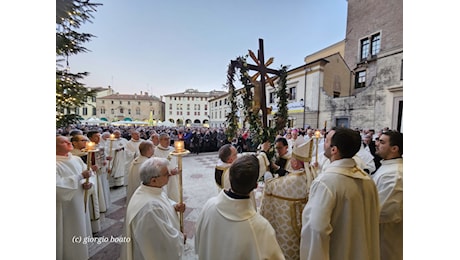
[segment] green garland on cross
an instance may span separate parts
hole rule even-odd
[[[249,128],[252,139],[258,144],[268,141],[272,144],[272,146],[268,154],[268,158],[271,159],[275,152],[273,148],[273,144],[277,135],[282,134],[287,122],[288,113],[287,102],[288,95],[287,94],[287,66],[281,66],[279,79],[277,83],[276,94],[278,98],[278,111],[275,115],[276,123],[274,127],[262,127],[261,117],[260,113],[255,113],[253,110],[253,99],[252,88],[254,87],[249,77],[246,59],[247,55],[244,57],[238,57],[237,61],[240,65],[240,80],[243,86],[244,86],[241,92],[244,108],[244,120],[243,125],[249,122]],[[231,110],[227,117],[227,128],[226,132],[228,140],[231,140],[237,137],[238,125],[238,118],[236,115],[237,107],[236,96],[237,94],[233,84],[235,72],[235,68],[232,62],[229,66],[227,78],[227,85],[229,89],[229,101],[231,105]]]
[[[226,133],[227,139],[230,143],[237,135],[238,127],[238,116],[236,115],[237,109],[238,111],[236,100],[236,93],[235,88],[233,83],[235,74],[235,68],[232,63],[230,63],[228,68],[227,79],[227,86],[229,90],[229,102],[231,107],[230,111],[227,115],[226,123],[227,123]]]

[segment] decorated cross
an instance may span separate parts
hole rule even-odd
[[[266,67],[273,63],[273,58],[270,58],[266,63],[264,60],[264,56],[263,39],[259,39],[259,44],[258,57],[249,49],[249,54],[256,64],[256,65],[251,64],[247,64],[247,68],[250,70],[257,71],[257,73],[251,77],[252,82],[254,86],[259,87],[258,85],[260,84],[260,95],[253,95],[256,97],[260,96],[260,108],[262,111],[262,123],[264,128],[268,127],[267,126],[267,117],[266,98],[266,94],[265,90],[266,80],[272,86],[274,86],[273,80],[266,74],[270,73],[280,77],[280,71],[268,68]],[[232,60],[231,65],[237,68],[242,68],[243,64],[236,60]],[[260,75],[260,82],[256,82],[256,80]]]

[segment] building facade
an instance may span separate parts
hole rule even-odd
[[[196,89],[186,89],[186,92],[164,95],[165,107],[165,120],[175,124],[177,126],[200,126],[209,127],[210,115],[210,105],[209,101],[214,98],[225,94],[228,92],[215,90],[208,92],[201,92]]]
[[[84,120],[88,120],[88,119],[93,117],[93,118],[97,116],[97,99],[114,93],[114,91],[109,85],[107,88],[101,87],[97,87],[92,89],[96,92],[96,97],[88,97],[87,100],[83,106],[76,108],[75,109],[75,114],[81,116]],[[70,115],[70,112],[66,113]]]
[[[334,98],[327,98],[321,109],[333,124],[339,126],[380,129],[388,127],[402,132],[403,128],[403,0],[375,1],[348,0],[348,11],[344,58],[351,71],[352,75],[350,95],[346,97]]]
[[[305,57],[306,64],[288,71],[287,83],[288,103],[288,114],[287,127],[304,128],[321,128],[330,121],[328,116],[322,112],[324,99],[329,96],[334,97],[347,96],[350,92],[350,84],[351,76],[350,71],[343,57],[345,42],[341,41]],[[276,89],[268,85],[266,87],[267,107],[271,107],[272,111],[269,120],[270,126],[274,126],[274,114],[278,111],[276,93]]]
[[[210,127],[224,127],[227,125],[226,120],[227,120],[227,116],[231,109],[229,101],[229,95],[230,94],[226,93],[222,95],[209,100],[210,115],[209,124]]]
[[[165,104],[158,97],[150,95],[147,92],[143,93],[142,90],[140,94],[120,94],[116,93],[101,97],[96,99],[96,105],[97,111],[96,116],[103,120],[110,122],[121,121],[121,120],[128,121],[148,121],[152,112],[154,123],[159,120],[164,121]]]

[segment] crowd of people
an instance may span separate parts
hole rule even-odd
[[[75,237],[91,237],[100,231],[99,217],[111,206],[109,188],[127,186],[127,205],[124,229],[128,242],[123,244],[121,259],[181,259],[184,254],[184,245],[187,237],[179,223],[179,213],[185,211],[186,205],[179,200],[177,158],[169,154],[174,150],[173,142],[179,138],[184,140],[185,148],[196,154],[218,150],[215,179],[218,195],[205,202],[196,224],[195,251],[199,259],[402,259],[402,194],[403,144],[402,133],[386,128],[376,132],[371,129],[352,129],[337,127],[329,129],[286,129],[283,135],[278,135],[274,143],[253,144],[249,131],[242,130],[232,141],[225,136],[225,128],[196,128],[84,126],[56,129],[56,191],[57,259],[88,259],[88,243],[76,243]],[[256,203],[254,192],[258,185],[264,186],[259,208]],[[88,142],[94,142],[96,150],[88,152]],[[272,146],[276,152],[273,158],[268,155]]]

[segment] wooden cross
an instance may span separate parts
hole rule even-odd
[[[249,54],[254,61],[255,61],[257,65],[247,64],[248,69],[256,71],[258,72],[253,76],[251,78],[252,81],[255,81],[260,74],[261,95],[261,99],[262,121],[263,128],[267,127],[267,116],[266,99],[266,95],[265,88],[266,80],[271,84],[269,85],[274,86],[273,80],[266,73],[274,74],[279,76],[281,71],[268,68],[266,67],[273,62],[273,58],[270,58],[265,64],[264,58],[263,39],[259,39],[259,44],[258,57],[256,58],[254,53],[249,49]],[[231,63],[232,65],[241,69],[242,64],[236,61],[232,60]]]

